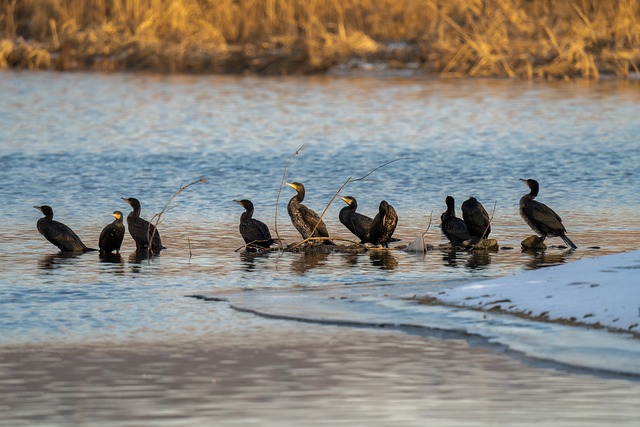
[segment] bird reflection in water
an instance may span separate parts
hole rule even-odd
[[[40,269],[49,270],[65,265],[69,265],[75,263],[75,259],[80,257],[83,253],[65,252],[60,252],[56,253],[43,256],[38,262],[38,266]]]
[[[147,248],[141,248],[136,250],[130,254],[128,259],[129,263],[140,264],[142,261],[147,260],[150,262],[153,259],[159,256],[159,255],[153,253]]]
[[[291,264],[291,268],[292,272],[299,274],[303,274],[312,269],[320,266],[324,265],[328,258],[329,254],[325,252],[316,252],[314,253],[305,253],[295,254],[294,258]]]
[[[120,254],[121,253],[104,253],[104,252],[99,254],[100,261],[104,263],[120,264],[124,264],[124,260]]]
[[[373,265],[382,269],[387,270],[394,270],[398,266],[398,262],[396,258],[392,255],[391,251],[387,250],[370,250],[370,258]]]
[[[471,269],[479,269],[489,265],[491,262],[491,256],[490,251],[484,250],[475,250],[469,254],[469,258],[467,259],[466,266]]]
[[[573,253],[573,250],[571,248],[558,252],[546,250],[523,250],[522,253],[528,257],[526,264],[526,268],[531,269],[536,269],[564,264],[566,262],[567,256]]]
[[[256,270],[256,260],[269,258],[270,251],[243,251],[239,253],[242,266],[244,270],[248,272]]]

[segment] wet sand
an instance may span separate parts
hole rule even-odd
[[[262,319],[255,328],[197,339],[187,337],[169,342],[83,344],[58,346],[52,344],[5,347],[0,350],[0,408],[3,415],[0,425],[110,425],[123,426],[146,425],[374,425],[480,425],[636,425],[640,412],[640,382],[580,374],[550,368],[529,366],[492,348],[484,348],[464,339],[438,339],[373,328],[353,328]]]

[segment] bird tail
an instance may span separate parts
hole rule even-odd
[[[86,252],[97,251],[97,249],[93,248],[85,247],[83,250],[83,252]]]
[[[567,245],[572,249],[577,249],[577,246],[564,234],[563,234],[560,236]]]

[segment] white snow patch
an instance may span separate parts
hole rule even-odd
[[[498,307],[502,310],[514,313],[526,313],[533,317],[544,316],[550,320],[573,319],[578,322],[640,333],[640,250],[602,257],[580,260],[564,265],[535,270],[509,277],[473,283],[429,295],[447,304],[486,310]]]

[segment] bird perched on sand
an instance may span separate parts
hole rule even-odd
[[[89,248],[83,243],[76,233],[63,223],[53,220],[53,210],[50,206],[44,205],[42,206],[33,206],[45,215],[37,221],[37,229],[47,240],[57,247],[63,252],[81,252],[94,251],[95,249]]]
[[[442,231],[450,242],[453,247],[460,246],[468,246],[476,240],[469,232],[465,223],[462,219],[456,217],[455,210],[455,199],[451,196],[447,196],[445,200],[447,206],[447,210],[441,214],[441,227]]]
[[[299,182],[285,183],[298,193],[290,199],[287,208],[288,213],[295,228],[297,229],[304,239],[311,237],[321,237],[328,238],[329,234],[325,224],[318,214],[301,203],[305,196],[305,186]],[[323,243],[329,245],[335,245],[331,240],[324,240]]]
[[[477,201],[474,197],[471,197],[462,204],[461,208],[464,222],[470,234],[479,240],[488,238],[489,234],[491,233],[490,218],[487,212],[481,203]]]
[[[530,189],[529,193],[522,196],[519,202],[519,211],[521,216],[534,232],[540,235],[534,245],[542,244],[547,236],[554,236],[561,237],[566,244],[573,249],[578,248],[566,235],[566,230],[559,215],[546,205],[533,199],[538,195],[539,189],[539,183],[533,179],[523,179],[519,179],[524,182]]]
[[[255,251],[259,248],[267,248],[274,243],[269,230],[266,224],[256,219],[252,218],[254,211],[254,207],[252,202],[243,198],[242,200],[233,200],[245,209],[240,218],[239,230],[245,242],[247,251]]]
[[[396,228],[398,220],[397,214],[394,208],[384,200],[379,203],[379,211],[374,218],[371,224],[369,235],[369,239],[370,243],[388,248],[388,244]]]
[[[125,232],[125,227],[123,223],[123,215],[121,211],[116,211],[111,214],[115,218],[113,222],[104,227],[99,238],[99,249],[101,253],[110,253],[115,250],[118,254],[121,247]]]
[[[162,244],[160,235],[155,226],[144,219],[140,218],[141,205],[138,199],[134,198],[123,198],[123,200],[130,204],[133,210],[127,215],[127,223],[129,231],[136,244],[137,250],[150,249],[152,253],[157,254],[163,249],[166,249]]]
[[[369,233],[371,226],[373,220],[369,217],[356,212],[358,205],[356,199],[351,196],[341,197],[343,196],[337,196],[348,205],[340,210],[339,217],[340,222],[356,236],[358,237],[363,244],[369,242]]]

